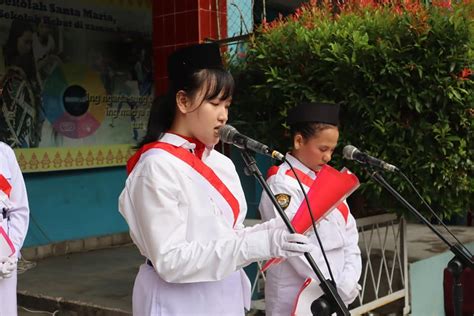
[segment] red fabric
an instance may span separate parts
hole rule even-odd
[[[141,148],[131,157],[127,163],[127,172],[130,174],[133,169],[140,158],[140,156],[148,150],[155,148],[164,150],[186,163],[203,176],[222,196],[227,202],[231,208],[234,216],[234,226],[238,217],[240,208],[238,200],[235,197],[217,175],[205,164],[197,157],[184,148],[175,146],[167,143],[157,141],[157,142],[150,143],[145,145]]]
[[[300,170],[295,168],[295,171],[298,176],[298,177],[303,184],[309,187],[311,187],[312,184],[314,180],[309,176]],[[268,169],[267,174],[267,179],[276,174],[277,174],[278,170],[279,170],[279,166],[273,166]],[[291,169],[288,169],[285,174],[286,175],[293,178],[293,179],[297,179],[295,175]]]
[[[339,208],[341,202],[359,186],[359,182],[356,176],[345,172],[341,172],[325,164],[318,174],[317,178],[311,186],[307,195],[310,203],[314,219],[317,220],[325,216],[330,209],[336,205],[341,213],[344,211],[348,212],[347,207],[343,208]],[[307,204],[303,200],[291,222],[298,233],[305,233],[312,225],[312,221]]]
[[[299,170],[295,169],[302,182],[305,175],[313,182],[309,183],[310,189],[307,195],[309,200],[313,216],[310,215],[306,201],[303,200],[291,222],[292,225],[297,233],[304,234],[312,225],[312,218],[313,217],[317,223],[322,218],[326,216],[329,210],[336,205],[347,223],[349,211],[348,207],[341,201],[348,197],[359,185],[359,181],[355,175],[345,170],[339,171],[325,164],[318,173],[317,177],[314,181],[308,176]],[[281,262],[282,260],[273,258],[266,262],[261,271],[267,270],[272,265]]]
[[[194,150],[196,156],[200,159],[202,159],[202,156],[205,149],[205,145],[201,142],[198,140],[194,138],[181,135],[176,133],[170,132],[168,130],[168,133],[173,134],[185,139],[190,143],[195,144],[196,146]]]
[[[279,170],[279,166],[273,166],[268,169],[266,177],[267,179],[276,174],[277,174],[278,170]]]
[[[307,278],[300,289],[296,297],[295,302],[295,303],[292,309],[291,316],[298,316],[296,315],[297,303],[298,301],[300,296],[305,289],[311,284],[312,280],[311,278]]]
[[[4,192],[9,198],[10,196],[11,190],[11,186],[7,179],[2,175],[0,173],[0,190]]]
[[[474,271],[469,268],[465,268],[461,276],[461,281],[463,289],[463,295],[462,316],[470,316],[474,315]],[[453,280],[451,272],[445,267],[444,274],[444,279],[443,283],[444,291],[444,299],[445,315],[450,316],[454,316],[453,297]]]
[[[12,256],[15,252],[15,248],[11,240],[5,230],[0,225],[0,239],[3,239],[3,241],[0,240],[0,242],[3,242],[7,244],[10,250],[8,254],[3,254],[6,255],[9,257]]]
[[[300,180],[305,186],[310,187],[312,186],[315,180],[314,180],[309,176],[302,171],[298,169],[294,168],[297,175]],[[347,223],[349,213],[349,209],[343,202],[336,207],[340,212],[344,218],[345,222]],[[279,166],[273,166],[268,169],[267,174],[267,179],[276,174],[277,174],[278,170],[279,170]],[[288,169],[285,174],[286,175],[295,179],[297,178],[291,169]]]
[[[294,167],[295,173],[292,173],[294,172],[290,169],[287,170],[285,174],[295,179],[296,179],[295,172],[296,173],[298,177],[303,184],[308,187],[311,187],[314,181],[312,178],[300,170],[295,168]]]
[[[347,225],[348,216],[349,214],[349,210],[346,204],[344,203],[342,203],[338,205],[337,208],[340,212],[344,218],[344,219]]]

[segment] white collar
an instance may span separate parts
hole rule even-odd
[[[193,143],[190,143],[189,141],[182,137],[178,135],[171,133],[164,133],[162,137],[158,140],[161,142],[167,143],[178,147],[183,147],[187,149],[193,149],[197,146]]]
[[[161,142],[167,143],[175,146],[182,147],[186,149],[193,150],[196,148],[196,144],[190,142],[186,139],[180,136],[173,133],[164,133],[162,137],[158,140]],[[213,147],[204,146],[207,148],[204,150],[203,157],[201,158],[207,157],[210,153],[214,147],[212,146]]]

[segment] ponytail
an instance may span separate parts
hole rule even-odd
[[[152,105],[147,126],[147,131],[141,142],[136,146],[139,148],[149,143],[159,140],[166,131],[169,130],[173,122],[176,112],[176,104],[175,97],[176,93],[173,93],[171,88],[164,97],[159,97],[155,98]]]

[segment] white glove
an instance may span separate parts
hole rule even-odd
[[[308,237],[300,234],[292,234],[285,228],[275,227],[277,228],[272,228],[244,234],[242,237],[245,245],[238,259],[238,265],[243,266],[256,261],[267,260],[276,257],[285,258],[297,256],[301,256],[305,252],[311,252],[315,249],[315,245],[311,243]]]
[[[18,260],[16,256],[11,256],[13,257],[6,257],[0,258],[0,279],[10,278],[13,274],[17,267],[17,262]]]
[[[315,245],[311,243],[310,239],[304,235],[295,233],[290,233],[287,229],[283,228],[276,228],[268,231],[268,235],[270,240],[270,253],[273,257],[286,258],[290,257],[299,256],[306,252],[311,252],[315,249]]]

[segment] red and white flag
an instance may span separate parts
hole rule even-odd
[[[332,211],[338,209],[347,221],[348,209],[343,201],[358,188],[360,184],[358,178],[352,173],[348,169],[344,168],[340,171],[333,168],[328,165],[324,165],[318,173],[307,194],[313,217],[316,223],[320,221]],[[306,202],[304,198],[291,222],[297,233],[303,234],[312,228],[312,219]],[[285,259],[279,258],[273,258],[268,261],[261,270],[265,272],[272,264],[276,264],[281,262]]]

